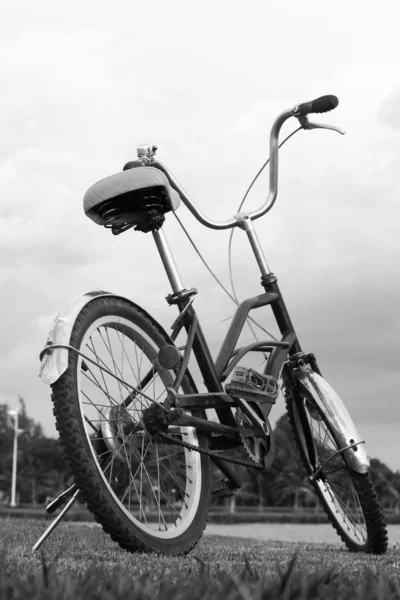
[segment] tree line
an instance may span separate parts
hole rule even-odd
[[[54,496],[63,489],[65,480],[68,475],[68,471],[59,440],[45,436],[41,425],[28,416],[24,399],[20,396],[19,403],[18,428],[20,432],[18,436],[17,471],[17,493],[18,503],[35,505],[44,503],[46,498]],[[14,419],[9,414],[10,407],[4,403],[0,407],[0,503],[9,504],[12,472],[14,428]]]
[[[248,470],[247,472],[242,468],[241,475],[245,482],[238,494],[231,501],[234,505],[245,506],[251,505],[260,509],[271,506],[276,507],[290,507],[294,509],[301,509],[305,507],[319,509],[319,502],[310,483],[297,446],[294,440],[288,417],[285,413],[277,422],[274,431],[276,449],[273,463],[267,470],[263,471]],[[393,472],[385,463],[376,458],[372,458],[370,462],[370,473],[384,509],[398,513],[400,509],[400,471]]]
[[[232,510],[236,505],[249,506],[260,509],[271,506],[291,507],[295,509],[317,506],[317,500],[308,481],[301,459],[293,438],[287,416],[285,415],[279,419],[274,430],[276,449],[274,462],[270,468],[263,472],[248,470],[244,467],[239,467],[244,485],[231,502]],[[41,425],[28,416],[24,399],[19,397],[19,426],[17,466],[17,492],[18,504],[42,505],[48,497],[54,497],[62,491],[70,474],[58,439],[45,436]],[[0,503],[8,504],[10,500],[13,452],[14,423],[6,404],[1,404],[0,409]],[[400,511],[400,471],[393,472],[386,464],[375,458],[371,462],[370,472],[385,510]],[[216,479],[221,478],[221,474],[214,472]]]

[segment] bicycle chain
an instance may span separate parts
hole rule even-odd
[[[157,434],[158,435],[169,440],[178,445],[180,445],[192,450],[208,456],[217,458],[224,461],[245,466],[259,470],[264,470],[264,466],[256,463],[255,462],[219,454],[215,451],[209,450],[189,443],[182,440],[179,440],[172,436],[159,431]]]
[[[218,453],[189,443],[182,440],[178,440],[172,436],[158,431],[157,434],[164,438],[174,442],[175,444],[183,446],[191,450],[213,457],[229,462],[252,468],[259,470],[263,470],[264,466],[254,462],[218,454]],[[140,390],[131,385],[126,383],[116,375],[100,365],[90,358],[86,356],[76,348],[70,345],[64,344],[49,344],[40,354],[40,359],[41,361],[44,354],[58,348],[72,350],[77,354],[81,356],[86,360],[94,364],[103,371],[107,372],[111,376],[136,392],[138,392],[153,403],[155,403],[155,401],[148,397]]]

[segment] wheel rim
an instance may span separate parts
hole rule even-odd
[[[351,540],[355,544],[361,547],[367,543],[368,539],[367,525],[358,495],[348,468],[341,453],[338,453],[339,447],[332,434],[320,410],[308,398],[303,398],[308,424],[312,435],[317,462],[317,475],[314,481],[331,513],[342,530]],[[305,440],[303,440],[303,447],[307,456]]]
[[[93,360],[94,364],[78,356],[77,367],[77,382],[80,412],[86,435],[98,472],[117,505],[135,526],[154,537],[165,539],[178,537],[191,525],[199,507],[201,487],[201,459],[199,454],[179,445],[155,438],[142,429],[137,432],[124,433],[124,425],[131,422],[140,423],[142,411],[152,405],[152,400],[160,404],[166,399],[166,388],[173,383],[173,372],[162,369],[156,360],[159,347],[139,326],[124,318],[113,315],[97,319],[87,330],[80,346],[80,351]],[[190,427],[174,427],[172,432],[177,441],[185,441],[198,446],[196,430]],[[142,391],[147,397],[137,393],[132,400],[130,388],[98,367],[103,366],[125,382],[136,387],[145,381]]]

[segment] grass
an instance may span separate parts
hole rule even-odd
[[[0,527],[0,597],[12,600],[19,598],[74,600],[93,599],[122,600],[160,600],[165,598],[180,600],[215,600],[221,597],[225,600],[280,599],[290,600],[317,599],[363,599],[400,598],[400,549],[392,546],[386,555],[377,557],[363,554],[352,554],[335,545],[300,544],[205,536],[187,557],[171,557],[154,554],[129,554],[119,548],[100,528],[87,525],[61,524],[37,553],[32,553],[31,548],[43,531],[45,523],[32,520],[14,519],[1,519]]]
[[[230,513],[223,509],[217,509],[213,508],[210,512],[208,518],[209,523],[227,524],[244,523],[287,523],[312,524],[327,523],[328,519],[322,510],[317,512],[304,510],[295,511],[281,507],[270,507],[261,511],[256,510],[252,510],[247,507],[241,507],[234,513]],[[43,506],[34,508],[30,506],[26,506],[14,508],[0,506],[0,518],[10,517],[17,518],[25,518],[52,521],[54,517],[53,515],[47,515]],[[64,522],[86,522],[94,521],[93,515],[83,506],[72,507],[72,510],[64,517]],[[392,513],[386,513],[385,517],[388,524],[400,524],[400,514]]]
[[[208,522],[213,523],[231,524],[238,523],[324,523],[328,522],[326,515],[321,511],[317,513],[303,511],[295,512],[291,511],[275,510],[254,511],[248,510],[239,510],[232,514],[224,510],[214,510],[209,513]],[[52,515],[47,515],[43,506],[35,508],[31,507],[20,507],[16,508],[4,507],[0,507],[0,517],[40,519],[51,521],[55,517]],[[65,516],[64,521],[81,522],[94,521],[94,516],[84,507],[75,507]],[[157,518],[157,514],[152,515]]]

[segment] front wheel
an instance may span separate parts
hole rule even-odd
[[[184,446],[184,442],[201,447],[207,445],[207,440],[191,427],[172,427],[168,440],[150,432],[144,427],[143,412],[155,403],[162,407],[167,395],[166,389],[173,384],[175,372],[161,367],[158,358],[160,348],[171,342],[162,329],[143,311],[128,301],[110,296],[95,299],[83,308],[76,320],[71,335],[70,344],[82,354],[70,350],[67,370],[52,387],[56,424],[66,456],[78,486],[89,509],[103,528],[120,546],[129,551],[152,550],[172,554],[186,553],[197,543],[206,524],[210,495],[210,469],[208,457]],[[181,383],[182,393],[196,393],[191,380],[186,374]],[[143,393],[132,391],[132,385]]]
[[[361,474],[354,471],[347,465],[343,454],[325,415],[306,391],[291,393],[286,387],[285,392],[286,402],[290,423],[304,464],[309,475],[314,476],[311,481],[324,509],[337,532],[349,550],[380,554],[386,553],[388,544],[387,528],[381,506],[369,473]],[[309,456],[311,449],[315,457]],[[316,471],[313,463],[317,465]]]

